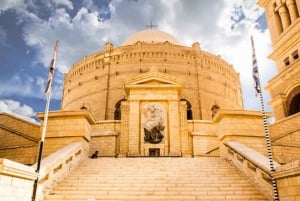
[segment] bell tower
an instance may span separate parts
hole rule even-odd
[[[269,58],[276,62],[277,70],[277,75],[269,81],[268,86],[265,88],[269,91],[271,98],[270,104],[273,108],[276,121],[285,118],[298,112],[300,112],[300,61],[299,57],[300,49],[300,0],[259,0],[258,5],[264,8],[272,42],[273,51],[269,56]]]

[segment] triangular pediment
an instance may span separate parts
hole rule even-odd
[[[182,85],[184,84],[183,80],[177,78],[173,76],[168,75],[163,73],[155,72],[148,72],[150,73],[145,73],[128,79],[125,81],[125,85],[149,85],[147,84],[154,85],[163,85],[161,84],[170,85]]]
[[[160,80],[150,80],[143,82],[142,82],[138,84],[143,84],[148,85],[146,84],[154,85],[167,84],[171,84],[169,82],[165,82]]]
[[[127,92],[130,88],[157,88],[155,87],[164,88],[176,88],[180,90],[182,89],[184,85],[184,81],[183,80],[173,76],[166,74],[168,73],[163,73],[155,71],[149,71],[151,72],[144,73],[125,80],[124,85],[124,86]]]

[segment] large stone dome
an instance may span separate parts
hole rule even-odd
[[[171,35],[165,32],[154,30],[142,30],[144,31],[137,32],[130,36],[123,42],[121,46],[132,45],[139,41],[141,42],[154,43],[164,42],[167,41],[175,45],[181,45],[176,38],[175,38]]]

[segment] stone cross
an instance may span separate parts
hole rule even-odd
[[[146,25],[146,27],[150,27],[151,30],[153,27],[157,27],[157,25],[152,24],[152,21],[150,21],[150,25]]]

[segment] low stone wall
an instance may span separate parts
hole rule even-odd
[[[115,157],[117,153],[116,152],[117,149],[116,144],[118,133],[115,131],[99,131],[91,134],[90,148],[89,155],[90,156],[97,151],[98,151],[98,157],[105,156]]]
[[[260,153],[267,156],[266,150],[267,151],[263,124],[262,115],[260,111],[253,111],[230,109],[220,109],[217,114],[212,121],[204,120],[198,120],[188,121],[188,133],[192,136],[193,146],[193,156],[219,156],[227,152],[223,145],[228,141],[234,141],[242,143]],[[270,116],[269,112],[267,115]]]
[[[275,173],[272,175],[276,178],[279,192],[279,196],[281,201],[295,201],[300,200],[300,162],[299,160],[288,164],[283,165],[277,168]]]
[[[31,201],[32,199],[33,188],[34,182],[37,177],[37,173],[35,172],[34,168],[6,159],[2,158],[0,158],[0,199],[4,201]]]
[[[25,120],[9,114],[4,113],[0,113],[0,158],[4,158],[25,164],[30,165],[36,162],[38,146],[38,143],[40,135],[40,125]]]
[[[87,156],[84,151],[84,143],[80,142],[76,142],[68,145],[54,153],[45,158],[41,162],[41,168],[39,174],[37,191],[36,196],[36,200],[42,201],[45,194],[49,193],[55,186],[67,176],[79,165],[81,161],[88,157]],[[33,166],[36,167],[37,163]]]
[[[91,128],[91,124],[94,124],[94,120],[89,111],[85,110],[79,111],[53,111],[49,112],[47,127],[46,135],[43,152],[43,157],[46,157],[68,145],[75,142],[79,142],[83,143],[84,150],[82,151],[88,156]],[[43,120],[44,116],[44,113],[38,113],[37,117]]]
[[[216,134],[216,132],[217,126],[210,121],[202,120],[196,120],[189,122],[189,125],[190,133],[193,138],[193,156],[219,156],[219,144],[220,142]]]
[[[300,128],[299,124],[300,120],[300,113],[297,113],[293,115],[279,121],[269,126],[270,130],[270,134],[274,156],[274,159],[283,164],[288,163],[289,163],[296,160],[300,160]]]

